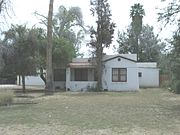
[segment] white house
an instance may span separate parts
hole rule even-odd
[[[135,91],[139,90],[139,87],[158,87],[159,85],[159,70],[156,63],[138,63],[137,60],[137,55],[135,54],[124,54],[120,55],[104,55],[103,60],[103,68],[102,85],[104,90],[111,91]],[[74,58],[71,63],[69,63],[67,68],[66,69],[57,69],[55,73],[54,72],[55,87],[57,87],[61,89],[64,88],[67,90],[74,91],[84,91],[95,88],[97,83],[96,79],[95,66],[95,59],[89,58]]]
[[[159,85],[159,70],[156,63],[150,63],[152,62],[146,63],[138,63],[137,60],[137,55],[135,54],[124,54],[120,55],[105,55],[103,58],[103,73],[102,82],[103,88],[104,90],[113,91],[135,91],[139,89],[139,87],[158,87]],[[66,70],[66,89],[71,91],[86,90],[93,88],[95,88],[97,83],[96,78],[95,70],[95,66],[93,62],[93,59],[81,58],[76,58],[72,60],[72,61],[69,65],[69,66]]]

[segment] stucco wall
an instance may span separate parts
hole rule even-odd
[[[109,91],[135,91],[139,89],[138,71],[138,69],[135,62],[131,61],[121,58],[120,62],[119,60],[118,62],[118,58],[111,60],[104,63],[105,65],[104,64],[103,81],[103,88],[108,90]],[[112,68],[127,68],[127,82],[112,82]]]
[[[87,91],[89,88],[89,90],[96,87],[97,82],[95,81],[71,81],[68,85],[66,89],[72,91]]]
[[[139,72],[143,73],[142,74],[142,77],[139,77],[139,83],[140,87],[159,87],[159,69],[155,68],[139,68]]]
[[[43,81],[40,77],[41,76],[25,76],[25,85],[38,86],[45,86],[44,82]],[[17,82],[19,82],[19,77],[17,77]],[[21,80],[21,84],[22,82],[22,78],[20,78]]]

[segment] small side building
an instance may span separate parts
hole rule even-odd
[[[153,62],[147,63],[149,62],[146,62],[142,63],[137,63],[138,69],[139,69],[138,73],[139,81],[139,87],[159,87],[159,69],[157,67],[157,63]]]

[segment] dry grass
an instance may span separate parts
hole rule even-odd
[[[8,90],[1,90],[0,93],[0,106],[6,106],[12,104],[14,95],[13,96],[13,92]]]
[[[93,93],[73,93],[69,92],[65,93],[59,93],[52,96],[42,97],[38,97],[31,99],[34,103],[35,102],[39,104],[15,105],[7,107],[0,107],[0,134],[7,135],[19,135],[23,134],[28,135],[94,135],[122,135],[145,135],[143,134],[152,135],[176,135],[180,134],[180,96],[172,94],[165,90],[157,89],[145,89],[138,92],[119,92]]]

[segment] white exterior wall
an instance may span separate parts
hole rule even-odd
[[[118,58],[116,58],[109,61],[105,62],[105,68],[103,72],[103,88],[108,90],[109,91],[137,91],[139,88],[138,70],[136,63],[137,62],[135,62],[121,58],[121,61],[118,61]],[[112,82],[112,68],[127,68],[127,82]]]
[[[155,68],[149,68],[145,67],[147,68],[140,67],[139,69],[139,73],[140,72],[142,73],[142,77],[139,77],[139,83],[140,87],[159,87],[159,69]]]
[[[40,77],[41,76],[25,76],[25,85],[36,86],[45,86],[44,82],[43,81]],[[19,82],[19,78],[18,76],[17,79],[17,84]],[[20,82],[22,82],[22,78],[20,78],[21,79]]]
[[[69,90],[68,89],[71,91],[87,91],[88,89],[95,88],[97,83],[96,81],[72,81],[67,85],[69,86],[65,89]]]
[[[41,86],[45,87],[45,83],[44,82],[40,77],[41,76],[25,76],[25,85],[30,86]],[[58,87],[61,89],[64,89],[65,87],[65,82],[57,81],[55,81],[54,84],[55,88]],[[19,81],[19,77],[17,77],[17,84]],[[22,77],[20,81],[21,81],[22,84]]]

